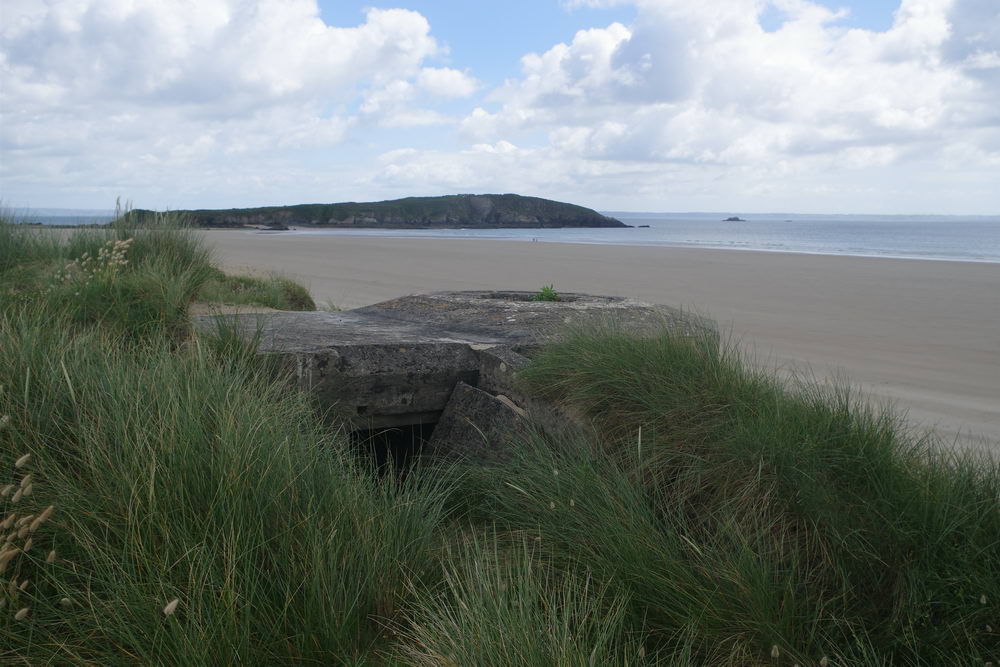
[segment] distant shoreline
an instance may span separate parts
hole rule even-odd
[[[598,239],[584,237],[588,232],[595,233],[594,228],[456,228],[446,227],[408,228],[363,227],[341,228],[297,228],[281,230],[254,227],[240,228],[210,228],[197,228],[210,234],[236,233],[275,237],[292,236],[398,239],[435,239],[441,241],[501,241],[617,247],[639,247],[754,252],[778,255],[793,255],[871,259],[914,260],[938,262],[954,262],[976,264],[999,264],[1000,257],[974,257],[909,254],[905,252],[832,251],[798,248],[775,248],[661,240],[648,236],[657,228],[630,227],[599,231],[612,233],[615,237]],[[32,224],[33,229],[72,230],[87,227],[78,225]],[[100,229],[103,225],[88,225]]]
[[[649,233],[657,231],[636,227],[600,231],[602,238],[592,238],[599,233],[594,230],[570,228],[522,229],[493,228],[489,229],[472,228],[402,229],[370,228],[333,229],[298,228],[287,230],[245,229],[205,229],[206,232],[230,231],[271,236],[285,235],[409,239],[469,240],[556,243],[584,245],[679,248],[686,249],[735,250],[741,251],[818,256],[943,261],[995,264],[1000,262],[1000,257],[969,257],[922,255],[897,252],[830,251],[798,248],[773,248],[662,240],[650,237]],[[552,232],[566,232],[555,237]]]

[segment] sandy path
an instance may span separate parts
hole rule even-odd
[[[536,290],[546,283],[559,290],[630,296],[646,301],[693,308],[730,328],[758,357],[773,365],[809,365],[818,376],[845,375],[874,393],[895,400],[917,424],[934,425],[947,437],[1000,450],[1000,264],[864,258],[656,247],[610,246],[520,242],[257,234],[238,231],[206,232],[223,264],[277,270],[305,282],[318,301],[329,301],[346,308],[423,291],[496,288]]]

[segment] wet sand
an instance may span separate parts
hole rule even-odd
[[[213,231],[205,233],[225,267],[277,271],[304,282],[318,301],[351,308],[410,293],[440,290],[489,289],[536,290],[549,283],[558,291],[618,295],[692,309],[714,318],[762,362],[784,368],[809,369],[819,377],[845,377],[878,397],[892,399],[918,427],[935,427],[948,441],[1000,452],[1000,264],[830,256],[742,251],[477,240],[411,239]]]

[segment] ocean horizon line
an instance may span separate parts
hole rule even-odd
[[[788,217],[800,219],[883,218],[925,219],[929,220],[947,218],[995,220],[1000,223],[1000,213],[874,213],[869,212],[853,213],[817,213],[786,211],[774,211],[762,212],[746,211],[739,208],[710,211],[634,211],[596,208],[597,213],[613,217],[640,218],[714,218],[719,216],[728,217],[735,216],[771,220]],[[16,216],[48,218],[77,218],[114,217],[116,209],[110,208],[95,209],[66,207],[22,207],[4,206],[3,208]],[[191,210],[203,210],[189,208],[185,209],[167,208],[159,212]],[[203,209],[206,210],[226,210],[233,207]],[[268,205],[278,208],[283,206]]]

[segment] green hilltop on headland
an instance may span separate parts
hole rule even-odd
[[[396,228],[502,228],[629,227],[620,221],[582,206],[514,194],[491,194],[477,195],[463,194],[433,197],[414,197],[378,202],[355,202],[209,210],[184,210],[175,212],[197,226],[211,228],[265,227],[282,230],[292,225],[305,227]],[[138,209],[129,213],[140,221],[156,213]]]

